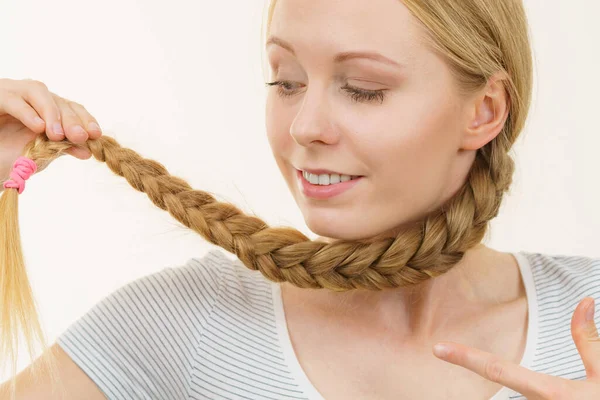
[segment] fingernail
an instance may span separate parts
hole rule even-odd
[[[100,132],[101,130],[98,124],[94,122],[92,122],[88,125],[88,129],[93,131],[97,131]]]
[[[590,305],[588,307],[586,311],[586,322],[589,322],[593,320],[595,311],[595,301],[592,301]]]
[[[77,125],[73,127],[73,132],[76,134],[81,135],[86,133],[84,129],[79,125]]]
[[[64,135],[64,132],[60,123],[57,122],[53,124],[53,130],[55,134],[60,135]]]
[[[435,355],[441,358],[445,358],[448,354],[448,348],[445,346],[440,344],[436,344],[434,347],[434,351]]]
[[[38,125],[44,124],[44,120],[37,116],[34,119],[34,123]]]

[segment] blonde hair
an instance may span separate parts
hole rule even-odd
[[[44,133],[28,144],[23,155],[34,160],[40,171],[69,148],[77,146],[89,149],[96,160],[106,163],[113,172],[125,178],[134,189],[146,193],[152,202],[210,242],[236,255],[247,268],[260,271],[268,280],[276,282],[286,281],[300,288],[325,288],[336,291],[345,291],[359,288],[373,290],[414,285],[445,273],[461,260],[467,250],[479,244],[485,235],[489,221],[497,216],[504,195],[512,183],[514,162],[508,153],[523,128],[530,105],[532,85],[532,60],[526,16],[521,0],[404,0],[403,2],[425,29],[425,43],[444,58],[464,94],[483,88],[492,75],[500,71],[505,74],[505,86],[510,105],[508,118],[501,132],[490,142],[478,150],[466,182],[458,192],[442,206],[393,238],[380,236],[360,241],[338,241],[331,243],[312,241],[298,230],[287,227],[271,227],[257,217],[246,215],[234,205],[217,201],[207,192],[193,189],[183,180],[173,176],[158,162],[143,158],[134,151],[120,146],[112,137],[104,136],[81,145],[66,141],[50,142]],[[2,281],[1,328],[2,360],[9,354],[15,367],[18,329],[22,327],[31,354],[34,336],[46,347],[27,277],[19,238],[17,192],[7,188],[0,200],[0,264]],[[48,356],[41,364],[55,374],[52,357]],[[273,1],[268,8],[268,32],[277,1]]]

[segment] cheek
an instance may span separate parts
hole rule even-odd
[[[290,133],[291,120],[289,116],[289,110],[286,110],[275,97],[275,95],[270,93],[267,98],[265,120],[267,137],[273,154],[278,164],[282,157],[289,160],[294,143],[293,138]]]
[[[276,115],[275,104],[273,100],[270,91],[266,98],[265,109],[265,119],[266,131],[270,144],[274,134],[274,130],[276,127]]]
[[[282,139],[282,132],[283,118],[281,118],[281,110],[279,110],[277,106],[277,102],[273,98],[273,96],[270,92],[267,97],[265,112],[266,133],[271,147],[274,153],[276,153],[276,149],[280,148],[280,142]]]
[[[458,148],[455,144],[457,135],[456,113],[453,106],[447,106],[448,100],[442,97],[417,99],[412,95],[410,101],[393,104],[395,112],[388,109],[376,118],[357,119],[353,121],[357,143],[355,147],[361,153],[357,156],[368,165],[373,173],[373,184],[377,187],[376,191],[380,200],[389,204],[400,201],[405,205],[412,204],[419,207],[426,206],[437,198],[444,190],[454,157]],[[439,104],[447,104],[443,108]]]

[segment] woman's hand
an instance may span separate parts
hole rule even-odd
[[[442,342],[449,350],[446,356],[439,354],[434,350],[435,355],[443,360],[466,368],[491,381],[495,382],[519,392],[529,400],[585,400],[600,399],[600,341],[597,328],[592,313],[590,320],[586,319],[587,306],[591,304],[593,314],[594,298],[586,297],[577,306],[571,321],[571,333],[586,370],[587,379],[582,381],[566,379],[554,376],[538,373],[506,361],[492,354],[485,352],[456,343]]]
[[[0,182],[8,178],[14,162],[21,154],[26,144],[44,131],[51,141],[60,141],[66,138],[73,143],[84,143],[89,139],[98,139],[102,133],[95,118],[81,105],[58,96],[48,90],[47,86],[41,82],[28,79],[22,80],[0,79]],[[74,147],[65,152],[79,159],[89,159],[91,155],[88,150]]]

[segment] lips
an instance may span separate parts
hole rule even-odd
[[[336,174],[341,176],[342,175],[361,177],[361,175],[350,174],[346,173],[342,173],[324,169],[308,169],[297,168],[297,171],[310,173],[316,175],[328,174],[329,175]]]
[[[331,185],[317,185],[309,183],[303,176],[303,172],[297,169],[297,181],[302,192],[305,196],[322,200],[331,198],[340,195],[354,187],[363,180],[363,177],[358,177],[355,179],[346,181]]]

